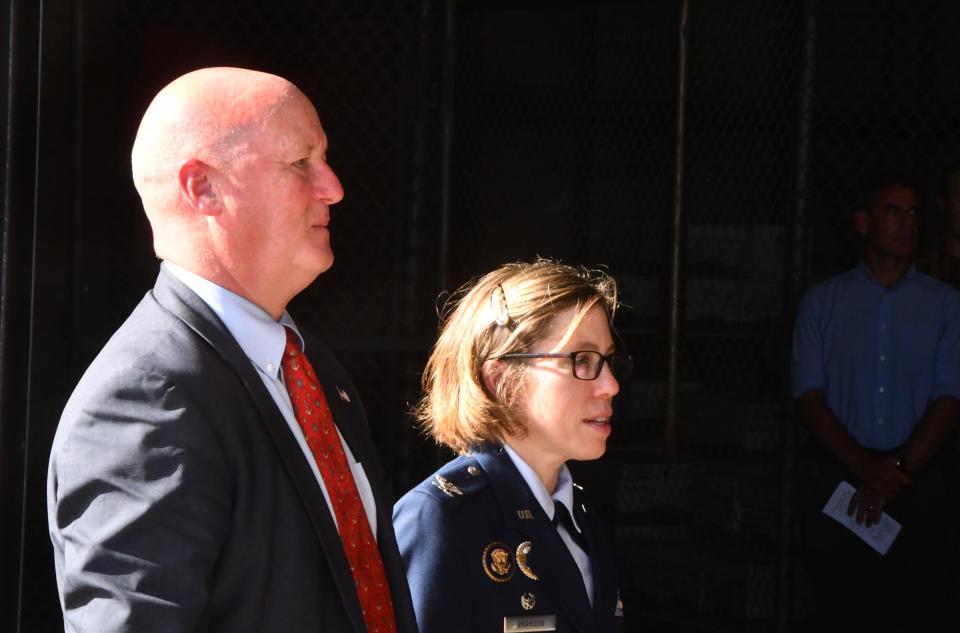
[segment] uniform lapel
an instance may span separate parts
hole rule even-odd
[[[580,571],[556,529],[506,453],[501,450],[494,449],[477,455],[477,460],[488,474],[503,513],[504,520],[508,527],[524,535],[532,543],[531,567],[564,616],[582,633],[591,633],[596,628]],[[520,510],[531,510],[534,520],[522,519]]]
[[[176,315],[202,339],[214,349],[236,373],[243,384],[271,438],[281,459],[302,499],[328,561],[345,609],[356,631],[362,633],[366,631],[354,583],[340,538],[322,493],[300,447],[285,420],[250,361],[226,328],[209,307],[185,285],[162,268],[152,294],[158,303]]]
[[[617,576],[613,554],[607,547],[607,542],[602,533],[602,526],[596,516],[588,516],[581,502],[575,495],[575,512],[577,521],[584,533],[588,544],[594,585],[594,610],[598,622],[603,622],[613,617],[616,606],[618,589],[615,584]]]

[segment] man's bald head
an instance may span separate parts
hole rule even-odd
[[[131,154],[133,179],[154,232],[154,244],[159,257],[167,257],[173,243],[182,244],[183,233],[192,219],[180,194],[178,172],[187,161],[198,160],[220,169],[228,167],[249,131],[262,124],[291,94],[302,94],[292,83],[275,75],[241,68],[217,67],[197,70],[181,76],[163,88],[151,102],[141,121]]]
[[[235,68],[208,68],[184,75],[161,90],[144,114],[132,152],[133,177],[153,230],[155,253],[253,302],[278,319],[288,301],[332,265],[334,259],[330,239],[330,207],[343,199],[343,187],[327,161],[327,138],[312,102],[289,81],[270,74]]]

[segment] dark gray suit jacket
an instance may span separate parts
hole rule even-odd
[[[66,631],[285,633],[366,630],[341,541],[319,486],[296,440],[248,358],[209,307],[176,278],[161,269],[158,281],[89,367],[66,406],[53,444],[48,477],[48,515]],[[389,582],[400,633],[415,633],[417,627],[391,521],[391,501],[358,394],[344,370],[323,345],[309,338],[307,348],[339,429],[368,476],[377,505],[378,542]],[[340,397],[337,388],[345,390],[350,402]]]

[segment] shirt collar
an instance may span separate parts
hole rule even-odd
[[[561,465],[555,490],[552,496],[548,492],[539,477],[527,463],[508,445],[504,443],[503,448],[538,501],[548,517],[552,522],[555,512],[553,500],[559,501],[566,507],[578,532],[582,532],[573,512],[573,483],[571,474],[566,464]]]
[[[860,259],[857,267],[869,282],[882,286],[882,284],[876,277],[871,269],[867,265],[864,259]],[[916,266],[912,261],[907,270],[901,278],[887,290],[890,290],[904,282],[912,279],[916,274]]]
[[[303,348],[303,339],[289,314],[285,310],[278,322],[274,320],[265,311],[245,298],[171,262],[163,261],[162,266],[187,286],[204,301],[223,323],[249,359],[258,369],[274,379],[279,378],[280,364],[286,343],[285,327],[290,327],[297,335]]]

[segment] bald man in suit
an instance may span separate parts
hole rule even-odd
[[[326,160],[327,139],[313,105],[291,82],[273,75],[237,68],[207,68],[181,76],[158,93],[142,119],[132,152],[133,177],[153,232],[155,252],[162,262],[156,283],[88,368],[65,408],[52,449],[48,479],[48,515],[66,631],[247,632],[366,631],[416,633],[416,623],[391,521],[391,503],[358,394],[347,374],[324,345],[300,329],[286,311],[287,303],[331,266],[330,207],[343,199],[342,185]]]

